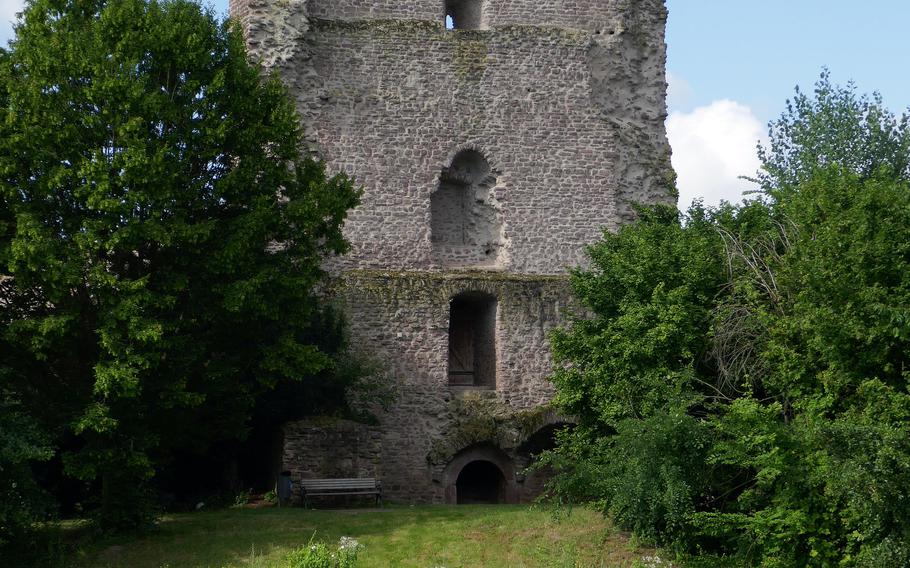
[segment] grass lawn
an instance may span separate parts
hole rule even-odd
[[[79,565],[94,568],[258,567],[277,566],[280,559],[291,549],[306,544],[315,531],[316,538],[335,544],[341,536],[355,537],[364,547],[357,567],[471,567],[510,568],[533,567],[600,567],[629,566],[649,550],[633,549],[625,536],[614,531],[598,513],[580,508],[555,514],[551,509],[525,506],[440,506],[334,511],[316,511],[294,508],[236,509],[166,516],[160,524],[160,530],[139,540],[109,544],[84,553]]]

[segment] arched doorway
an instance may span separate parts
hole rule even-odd
[[[494,463],[479,459],[468,464],[460,472],[456,482],[457,504],[497,504],[505,502],[506,492],[506,485],[505,478],[501,470]]]
[[[442,481],[445,488],[445,499],[447,504],[480,503],[517,503],[518,491],[514,467],[511,458],[498,448],[486,442],[466,448],[453,457],[442,473]]]
[[[535,465],[540,454],[556,447],[556,436],[558,431],[573,427],[571,423],[557,419],[543,426],[525,440],[516,450],[516,463],[523,473],[523,481],[519,498],[520,502],[532,502],[546,492],[548,483],[556,473],[554,469],[547,465],[542,466],[538,465],[529,469],[529,466]]]

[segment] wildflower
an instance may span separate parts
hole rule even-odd
[[[640,560],[643,568],[673,568],[672,563],[668,561],[665,561],[658,556],[643,556]]]
[[[343,550],[356,550],[360,548],[359,542],[355,538],[350,537],[342,536],[339,541],[339,548]]]

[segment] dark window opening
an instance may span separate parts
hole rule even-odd
[[[481,29],[482,20],[483,4],[482,0],[447,0],[445,5],[446,23],[446,29],[473,30]]]
[[[459,474],[456,484],[457,498],[457,504],[497,504],[505,501],[505,479],[503,474],[497,466],[488,461],[475,461],[466,465]]]
[[[450,386],[466,386],[495,388],[495,354],[496,301],[493,297],[477,294],[466,294],[454,298],[450,304],[448,375]]]
[[[571,428],[571,424],[565,423],[557,423],[544,426],[528,438],[519,448],[519,452],[532,456],[536,456],[545,451],[551,450],[556,447],[556,438],[557,432],[563,429]]]

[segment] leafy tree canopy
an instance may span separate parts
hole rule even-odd
[[[853,84],[844,87],[831,84],[829,72],[825,69],[811,97],[797,88],[794,99],[787,101],[786,112],[777,120],[770,124],[768,147],[759,146],[758,153],[762,166],[756,179],[764,192],[772,197],[780,197],[786,192],[813,177],[819,168],[835,165],[846,169],[863,178],[868,178],[874,175],[906,180],[910,178],[910,115],[896,116],[884,107],[880,94],[858,95]]]
[[[591,267],[574,272],[572,285],[590,314],[553,336],[558,404],[580,420],[577,428],[561,435],[559,447],[544,459],[561,471],[553,488],[561,498],[594,500],[622,526],[689,556],[693,565],[832,566],[894,566],[910,564],[910,496],[910,275],[910,151],[907,116],[896,118],[875,98],[857,97],[853,88],[832,86],[824,73],[811,99],[800,93],[779,121],[772,123],[771,146],[761,152],[764,199],[707,211],[695,204],[684,217],[668,209],[645,210],[638,223],[621,229],[590,248]]]
[[[256,396],[268,387],[325,372],[334,362],[314,343],[311,323],[320,308],[314,294],[323,260],[348,248],[340,230],[348,210],[357,203],[358,193],[346,176],[328,177],[322,164],[301,156],[301,133],[297,114],[277,79],[263,79],[259,68],[247,63],[241,32],[189,0],[31,0],[8,53],[0,61],[0,258],[5,273],[0,331],[5,387],[15,392],[42,429],[62,441],[68,473],[101,484],[102,519],[111,526],[135,526],[148,512],[148,481],[175,448],[200,447],[241,436]]]

